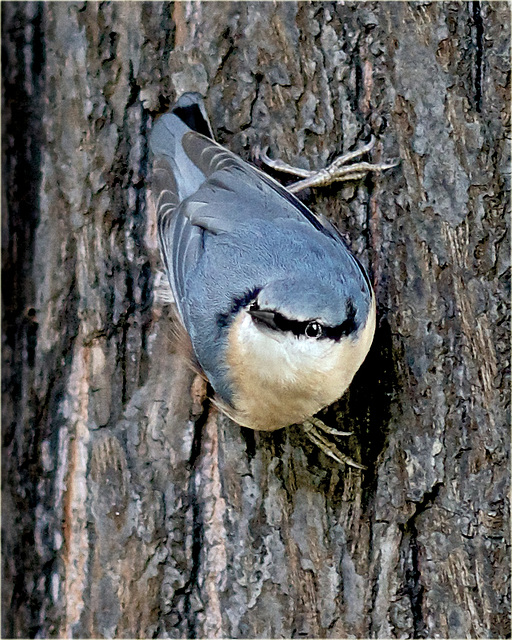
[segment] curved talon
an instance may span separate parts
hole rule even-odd
[[[331,435],[344,436],[348,436],[353,435],[353,432],[341,431],[328,426],[324,422],[317,418],[311,417],[303,423],[303,427],[305,431],[308,431],[311,427],[320,429],[326,433]]]
[[[375,145],[376,139],[372,134],[369,142],[358,149],[348,152],[340,156],[332,162],[329,168],[335,166],[339,166],[346,163],[351,160],[367,153],[372,150]]]
[[[267,153],[269,147],[267,146],[264,150],[258,149],[260,162],[261,161],[267,166],[274,170],[293,175],[297,177],[306,178],[310,178],[316,175],[316,172],[292,166],[279,159],[271,159]]]
[[[317,427],[328,433],[332,432],[330,428],[317,418],[311,418],[304,422],[302,426],[308,438],[326,454],[340,464],[346,464],[352,467],[363,470],[367,468],[346,455],[340,452],[336,446],[328,440],[318,431]],[[346,435],[348,435],[347,432],[337,432]],[[332,430],[335,432],[338,430]]]
[[[326,425],[323,426],[323,431],[328,434],[337,436],[342,437],[347,437],[352,436],[354,432],[343,431],[337,430]]]
[[[369,151],[374,147],[376,141],[376,137],[372,134],[371,133],[370,139],[366,146],[368,152]]]

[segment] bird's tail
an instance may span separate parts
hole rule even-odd
[[[182,139],[185,134],[192,130],[213,139],[213,132],[207,115],[202,96],[198,93],[187,92],[182,95],[170,111],[159,118],[153,128],[149,141],[151,150],[154,155],[153,185],[156,192],[168,192],[163,199],[176,204],[195,192],[205,180],[205,176],[190,159],[183,149]]]
[[[186,92],[180,97],[171,110],[172,113],[180,118],[189,128],[214,140],[214,135],[211,126],[204,104],[204,100],[200,94],[196,92]]]

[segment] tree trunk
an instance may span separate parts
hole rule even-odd
[[[108,2],[6,3],[2,3],[3,51],[3,637],[203,637],[260,638],[297,637],[509,637],[510,586],[509,495],[509,232],[508,225],[510,14],[507,2],[345,2]],[[216,414],[173,346],[170,312],[152,295],[159,263],[153,210],[148,194],[148,135],[153,119],[187,89],[203,92],[218,140],[246,160],[257,144],[292,164],[318,168],[376,135],[373,161],[401,158],[400,166],[373,179],[309,192],[306,202],[334,220],[373,278],[378,303],[378,327],[373,348],[347,394],[324,414],[327,422],[355,432],[337,446],[369,466],[366,472],[339,466],[314,447],[297,427],[261,435]]]

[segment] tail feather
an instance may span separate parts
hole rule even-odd
[[[203,98],[199,93],[193,92],[187,92],[181,96],[172,109],[172,113],[179,117],[189,128],[209,138],[214,139],[214,135],[211,126],[204,104]]]
[[[170,112],[161,116],[154,126],[150,138],[150,147],[161,171],[166,165],[171,176],[167,178],[166,190],[176,191],[172,199],[179,202],[196,192],[205,179],[204,175],[190,159],[183,148],[182,141],[184,135],[192,129],[213,139],[213,133],[207,116],[202,97],[197,93],[184,93]]]

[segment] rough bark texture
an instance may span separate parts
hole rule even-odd
[[[486,637],[509,637],[509,249],[508,218],[510,17],[508,3],[161,2],[2,3],[3,25],[3,558],[3,637]],[[152,120],[184,90],[203,91],[218,139],[246,159],[257,143],[291,163],[317,168],[376,134],[375,160],[399,157],[402,165],[379,178],[310,192],[307,203],[334,219],[372,275],[377,295],[379,323],[374,347],[347,395],[324,416],[356,434],[338,446],[370,466],[365,474],[335,465],[293,428],[265,436],[240,427],[210,410],[199,386],[172,347],[170,311],[153,300],[154,274],[159,265],[154,216],[145,183],[149,168],[147,140]]]

